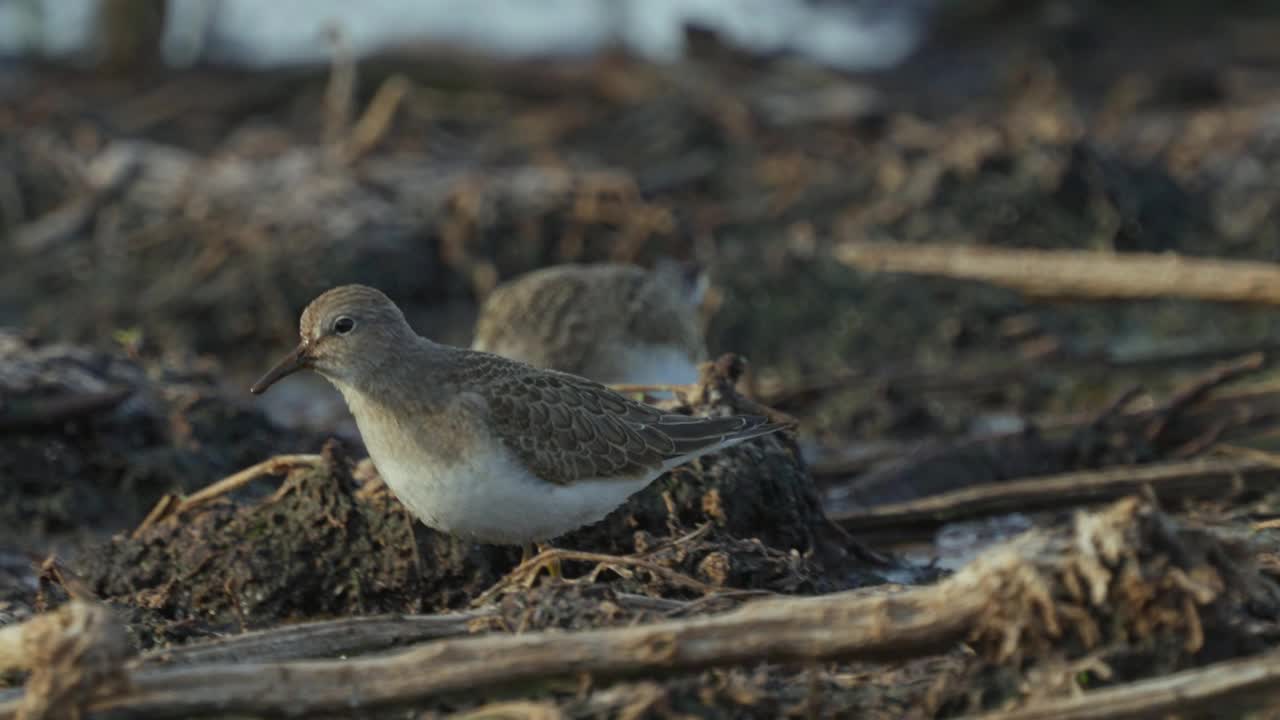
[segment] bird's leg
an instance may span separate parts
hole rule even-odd
[[[553,557],[540,562],[535,566],[526,570],[525,580],[526,586],[531,587],[541,570],[545,567],[550,577],[557,579],[562,578],[559,558]],[[519,567],[524,568],[539,554],[555,549],[545,543],[523,543],[522,548],[522,555]]]
[[[554,557],[545,562],[550,577],[557,579],[562,579],[560,558]],[[542,553],[550,551],[555,549],[548,543],[537,543],[537,552]]]
[[[416,539],[415,524],[418,520],[407,508],[402,506],[404,512],[409,543],[411,547],[413,555],[414,565],[417,575],[417,580],[422,581],[425,577],[425,569]]]

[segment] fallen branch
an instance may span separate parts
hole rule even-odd
[[[1107,501],[1135,493],[1145,486],[1150,487],[1159,499],[1218,497],[1251,489],[1273,488],[1276,484],[1276,467],[1273,462],[1243,459],[1200,459],[1182,462],[1120,467],[983,484],[914,500],[865,508],[828,511],[832,520],[853,533],[890,528],[939,525],[962,518]]]
[[[1224,700],[1230,716],[1249,716],[1244,711],[1251,705],[1274,703],[1274,696],[1280,689],[1280,652],[1273,651],[1256,657],[1223,662],[1166,676],[1098,690],[1068,698],[1038,702],[1017,710],[976,715],[972,720],[1114,720],[1193,715],[1196,711],[1215,709],[1214,716],[1222,716]]]
[[[492,609],[481,609],[476,611],[431,615],[387,615],[349,618],[296,624],[148,652],[139,659],[145,665],[185,665],[214,662],[263,662],[357,655],[425,641],[469,634],[473,623],[495,616]]]
[[[111,410],[133,394],[133,388],[116,388],[100,392],[86,393],[68,393],[47,397],[0,400],[0,430],[22,430],[55,425]]]
[[[941,276],[980,281],[1018,290],[1032,296],[1130,300],[1172,297],[1221,302],[1280,304],[1280,264],[1198,258],[1169,254],[1123,253],[1037,250],[941,244],[905,245],[878,243],[844,242],[833,248],[833,256],[841,263],[861,270]]]
[[[100,604],[73,600],[53,612],[38,615],[21,624],[0,629],[0,670],[27,669],[31,671],[21,698],[4,704],[13,717],[23,720],[83,717],[83,708],[96,691],[119,691],[127,676],[124,663],[132,651],[124,630],[108,608]]]

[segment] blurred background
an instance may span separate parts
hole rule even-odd
[[[869,447],[1019,430],[1028,420],[1099,408],[1136,381],[1157,392],[1204,368],[1203,360],[1280,340],[1273,309],[1169,299],[1128,302],[1046,301],[976,282],[868,272],[837,261],[840,244],[864,241],[1157,252],[1271,261],[1280,253],[1276,216],[1280,190],[1280,12],[1267,2],[983,0],[469,0],[394,1],[0,0],[0,323],[30,342],[72,342],[151,363],[204,368],[234,402],[257,403],[285,426],[351,434],[337,397],[314,378],[294,380],[255,402],[242,389],[296,339],[297,313],[319,291],[347,281],[376,285],[400,303],[419,332],[451,344],[468,344],[477,305],[496,284],[533,269],[563,262],[693,260],[711,269],[712,287],[703,308],[711,354],[738,352],[752,363],[746,384],[757,397],[801,417],[809,459],[835,467]]]
[[[904,717],[919,700],[946,714],[1015,707],[1010,696],[1050,697],[1231,658],[1276,645],[1280,567],[1280,388],[1274,371],[1280,324],[1280,2],[1179,0],[0,0],[0,627],[77,597],[112,602],[144,649],[317,618],[444,611],[493,601],[517,553],[448,538],[413,524],[378,482],[338,394],[316,375],[298,374],[256,398],[247,387],[297,341],[299,311],[326,288],[356,281],[385,290],[423,336],[468,346],[480,305],[504,281],[559,263],[699,264],[711,278],[698,310],[712,359],[733,352],[749,361],[734,394],[732,361],[695,412],[781,412],[798,420],[797,448],[786,433],[672,472],[565,547],[640,557],[648,571],[597,568],[502,591],[503,618],[467,631],[599,628],[718,611],[760,593],[815,594],[879,585],[884,597],[958,567],[989,543],[1037,526],[1053,561],[999,585],[971,649],[921,657],[925,611],[880,613],[911,628],[889,663],[774,664],[665,679],[664,691],[687,717]],[[586,677],[527,690],[593,703],[613,690]],[[1142,492],[1162,508],[1135,505],[1061,524],[1089,504]],[[0,668],[0,705],[23,677]],[[1237,664],[1202,678],[1247,677]]]

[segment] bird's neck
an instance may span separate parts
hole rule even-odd
[[[371,362],[349,377],[329,378],[344,397],[353,415],[391,413],[408,416],[430,414],[443,408],[451,400],[451,383],[447,382],[456,349],[418,337],[415,342],[405,343],[397,352],[381,354],[376,362]]]

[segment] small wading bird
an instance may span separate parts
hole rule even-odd
[[[300,316],[300,344],[250,389],[257,395],[291,373],[310,368],[326,378],[343,394],[380,476],[414,516],[432,528],[473,541],[521,546],[527,561],[534,545],[599,520],[666,471],[698,457],[783,428],[761,416],[697,417],[671,413],[627,398],[594,381],[486,353],[438,344],[415,334],[396,305],[377,289],[349,284],[329,290],[315,299]]]
[[[698,365],[708,358],[699,320],[699,309],[707,288],[707,275],[693,264],[664,261],[651,270],[624,264],[569,264],[555,266],[524,274],[496,288],[485,300],[479,312],[472,349],[494,353],[542,368],[567,372],[607,384],[650,385],[685,385],[698,381]]]

